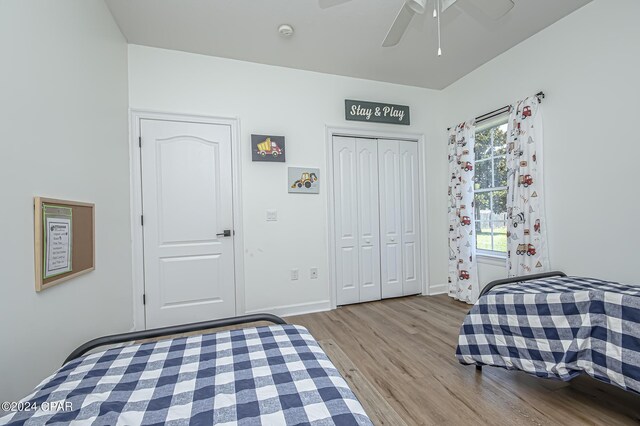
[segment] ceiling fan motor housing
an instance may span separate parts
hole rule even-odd
[[[419,14],[423,14],[425,12],[427,0],[406,0],[406,3],[408,7],[412,9],[415,13]]]

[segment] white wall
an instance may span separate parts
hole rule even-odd
[[[598,277],[638,284],[637,260],[640,231],[637,218],[640,205],[638,178],[640,151],[640,135],[633,127],[638,121],[638,101],[640,97],[640,27],[636,18],[640,15],[640,3],[636,0],[596,0],[496,58],[442,91],[444,106],[439,126],[439,143],[429,161],[430,174],[446,176],[446,127],[544,90],[547,95],[544,105],[545,145],[544,155],[549,247],[552,267],[573,274]],[[435,230],[430,237],[439,241],[446,233],[446,200],[443,196],[437,203],[432,203],[430,212],[431,228]],[[446,252],[445,243],[430,252],[432,277],[446,277],[446,259],[435,259],[435,255]],[[484,283],[505,273],[503,269],[481,264],[480,277]]]
[[[1,0],[0,5],[0,50],[2,54],[0,118],[0,193],[3,203],[1,211],[0,280],[2,295],[0,299],[0,401],[14,400],[25,395],[37,384],[56,369],[74,348],[89,339],[108,333],[127,331],[132,327],[128,158],[127,141],[127,58],[126,43],[102,0]],[[96,202],[96,271],[39,293],[34,291],[33,242],[33,199],[35,195],[91,202]]]
[[[130,107],[184,113],[238,117],[241,121],[240,143],[242,154],[246,311],[270,310],[281,313],[299,312],[328,306],[330,296],[327,281],[328,267],[327,210],[326,162],[325,125],[353,126],[391,131],[402,131],[425,134],[429,145],[432,139],[429,131],[434,128],[437,91],[289,69],[153,48],[131,45],[129,49]],[[363,123],[357,126],[344,121],[344,98],[381,101],[410,105],[412,126],[375,125]],[[284,135],[286,139],[286,163],[255,163],[251,161],[250,138],[251,133]],[[318,196],[287,194],[287,166],[319,167],[321,171],[321,192]],[[278,209],[279,222],[266,222],[266,209]],[[300,280],[291,282],[289,270],[294,268],[300,269]],[[310,267],[319,267],[319,280],[309,280]]]

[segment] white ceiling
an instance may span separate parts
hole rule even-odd
[[[437,89],[442,89],[498,55],[592,0],[515,0],[516,5],[506,16],[495,22],[487,18],[473,5],[473,0],[460,0],[442,15],[443,57],[437,57],[436,23],[429,13],[414,18],[402,41],[396,47],[382,48],[381,43],[404,0],[353,0],[328,9],[320,9],[317,0],[105,0],[129,43],[177,50],[300,69]],[[277,28],[282,23],[291,24],[295,30],[294,36],[288,40],[278,35]]]

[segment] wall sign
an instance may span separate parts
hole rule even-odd
[[[410,125],[410,110],[408,106],[374,102],[351,100],[347,99],[345,102],[345,118],[349,121],[355,121],[372,122],[405,125]]]
[[[73,210],[69,207],[63,207],[47,204],[42,204],[44,225],[44,267],[43,280],[54,276],[72,271],[72,243],[73,239],[72,232]]]

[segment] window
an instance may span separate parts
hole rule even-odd
[[[501,119],[477,128],[475,143],[475,178],[474,182],[475,202],[475,210],[476,248],[479,255],[499,256],[504,257],[507,251],[506,219],[507,185],[506,149],[507,129],[507,117],[502,117]]]

